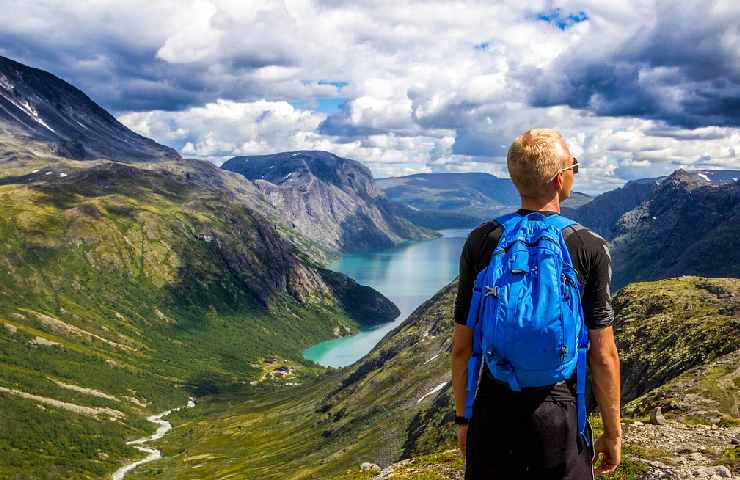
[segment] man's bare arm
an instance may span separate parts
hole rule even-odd
[[[589,361],[594,391],[600,410],[604,429],[604,433],[595,444],[596,454],[603,453],[604,457],[601,467],[597,469],[597,473],[607,473],[614,470],[621,461],[621,437],[620,400],[620,368],[619,359],[612,326],[589,331],[590,340]]]
[[[454,327],[451,361],[453,395],[454,397],[456,416],[464,416],[466,397],[467,369],[467,364],[472,352],[472,344],[473,330],[463,325],[456,323]],[[466,449],[467,425],[462,425],[458,427],[458,446],[462,454],[465,455]]]
[[[463,416],[466,402],[467,364],[472,352],[472,344],[473,330],[465,326],[459,324],[455,324],[454,328],[451,360],[452,368],[452,382],[456,415]]]

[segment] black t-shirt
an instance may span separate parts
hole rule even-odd
[[[565,228],[562,232],[583,289],[581,300],[586,324],[589,329],[597,329],[612,325],[614,319],[610,296],[611,262],[607,242],[601,237],[580,225],[576,224]],[[459,283],[454,311],[455,323],[466,325],[476,275],[490,263],[491,255],[497,246],[502,232],[502,226],[494,220],[479,225],[469,235],[463,248],[460,259]],[[517,397],[549,398],[556,400],[573,400],[575,396],[574,379],[549,387],[526,389],[521,393],[510,392],[505,384],[494,379],[485,365],[477,393],[478,397],[490,395],[510,395]],[[523,216],[533,211],[521,209],[516,212]],[[544,215],[551,215],[557,212],[543,212]]]

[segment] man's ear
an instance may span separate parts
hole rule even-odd
[[[555,176],[551,182],[551,184],[553,187],[555,191],[560,191],[563,185],[563,172],[560,172]]]

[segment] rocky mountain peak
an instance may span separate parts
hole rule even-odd
[[[135,133],[122,124],[80,90],[48,72],[27,66],[0,55],[0,131],[29,142],[45,145],[49,153],[78,160],[101,159],[129,162],[180,158],[176,151]]]
[[[286,224],[291,226],[308,238],[335,251],[356,251],[388,247],[410,239],[433,238],[433,232],[427,231],[396,215],[385,195],[377,186],[369,169],[359,162],[322,151],[293,151],[267,155],[234,157],[223,164],[222,168],[240,174],[253,182],[261,190],[265,197],[282,215]]]
[[[341,157],[325,151],[290,151],[276,154],[253,156],[237,156],[224,163],[223,168],[239,173],[251,180],[256,181],[260,180],[267,181],[275,185],[291,188],[304,184],[309,184],[314,179],[331,184],[345,191],[360,195],[369,199],[376,198],[383,195],[375,185],[371,171],[361,163],[355,160]]]
[[[656,189],[656,195],[660,192],[667,191],[684,190],[688,191],[711,184],[711,181],[707,178],[683,169],[678,169],[662,181],[659,184]]]

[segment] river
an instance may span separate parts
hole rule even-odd
[[[356,335],[328,340],[312,346],[304,351],[304,357],[325,366],[340,367],[350,365],[367,353],[390,331],[406,319],[414,309],[455,278],[458,274],[460,252],[470,229],[449,229],[438,231],[442,236],[436,239],[411,243],[385,250],[358,254],[345,254],[327,267],[346,274],[361,284],[370,286],[382,293],[398,306],[401,313],[396,320],[373,328],[363,329]]]
[[[119,468],[112,476],[112,480],[123,480],[127,473],[144,464],[157,460],[161,458],[161,453],[158,449],[142,446],[143,444],[156,441],[164,437],[172,428],[170,422],[163,420],[163,418],[182,409],[184,407],[178,407],[158,414],[147,417],[147,421],[151,422],[158,427],[153,435],[140,438],[126,443],[148,455],[140,460],[130,462]],[[190,398],[184,408],[191,408],[195,406],[194,398]]]

